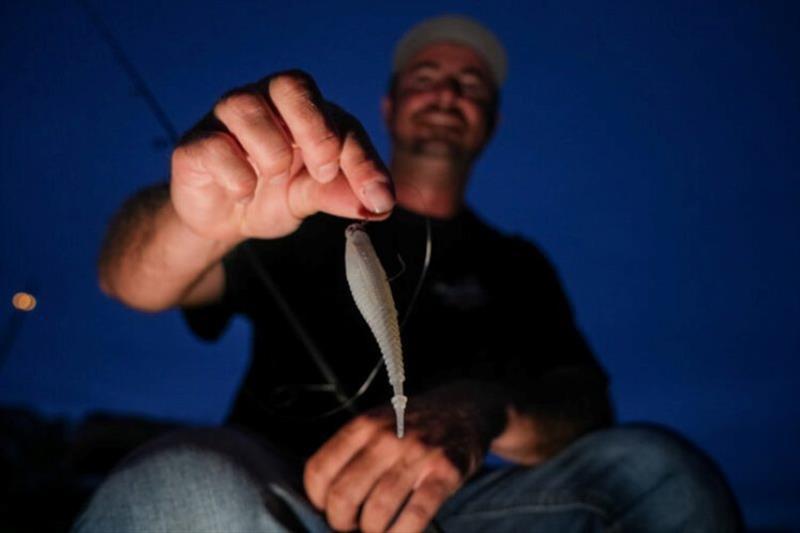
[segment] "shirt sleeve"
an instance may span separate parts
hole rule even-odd
[[[613,417],[608,391],[609,381],[607,373],[595,357],[575,321],[572,309],[553,266],[536,247],[520,239],[512,239],[510,245],[510,274],[506,279],[514,285],[506,290],[510,300],[502,304],[513,310],[507,317],[507,337],[504,348],[507,355],[502,370],[501,380],[512,392],[514,404],[522,411],[547,415],[580,419],[590,425],[606,425]]]
[[[191,331],[203,340],[212,341],[217,340],[226,329],[231,317],[235,314],[244,312],[244,296],[247,292],[246,288],[252,281],[252,269],[248,263],[247,252],[244,247],[247,243],[242,243],[223,257],[222,262],[224,274],[224,288],[222,297],[218,301],[199,306],[186,307],[182,308],[182,313]]]

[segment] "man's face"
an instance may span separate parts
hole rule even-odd
[[[386,97],[383,104],[385,116],[395,144],[418,155],[453,158],[472,162],[489,139],[496,90],[488,67],[483,59],[470,48],[452,43],[440,43],[426,47],[410,59],[405,67],[397,76],[394,98]]]

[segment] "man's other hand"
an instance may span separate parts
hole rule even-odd
[[[396,202],[388,171],[378,156],[360,123],[354,117],[323,98],[315,82],[309,75],[299,71],[290,71],[266,77],[258,82],[231,91],[218,101],[211,112],[184,136],[172,156],[171,196],[174,207],[185,224],[202,237],[229,242],[236,242],[248,237],[273,238],[284,236],[295,230],[303,218],[319,211],[356,219],[379,219],[387,217]]]
[[[367,532],[388,530],[402,532],[422,531],[433,518],[440,507],[480,466],[487,447],[487,436],[480,433],[481,421],[474,418],[478,412],[467,404],[441,402],[442,394],[430,394],[410,399],[406,416],[406,436],[400,440],[395,436],[394,413],[388,408],[377,409],[355,419],[346,425],[326,443],[305,464],[304,483],[310,501],[325,513],[330,526],[338,530],[350,530],[358,527]]]

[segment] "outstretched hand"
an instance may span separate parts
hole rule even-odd
[[[396,438],[393,412],[388,408],[379,408],[357,418],[346,425],[319,449],[306,463],[304,475],[305,488],[312,504],[325,513],[330,526],[337,530],[350,530],[358,527],[367,532],[387,530],[405,532],[422,531],[433,518],[441,506],[480,466],[492,435],[487,434],[487,422],[479,419],[487,413],[468,403],[444,400],[443,394],[435,393],[411,398],[406,415],[406,436],[401,439]]]
[[[303,218],[319,211],[355,219],[378,219],[387,217],[396,201],[388,172],[359,122],[351,115],[324,99],[314,81],[308,74],[298,71],[287,71],[232,91],[217,102],[212,112],[184,136],[172,156],[171,196],[175,208],[182,220],[196,233],[204,237],[229,242],[249,237],[276,238],[289,234],[298,227]]]

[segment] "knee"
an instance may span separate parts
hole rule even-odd
[[[591,456],[605,466],[604,473],[616,493],[623,495],[622,501],[641,501],[642,506],[657,514],[663,514],[660,519],[664,523],[666,514],[677,524],[683,524],[691,530],[698,521],[715,525],[712,529],[722,531],[734,531],[738,529],[739,515],[738,507],[721,471],[705,453],[683,437],[671,430],[654,424],[631,424],[616,427],[596,433],[588,441]]]
[[[113,473],[99,488],[86,510],[75,525],[74,532],[111,531],[214,531],[227,530],[234,524],[241,525],[241,530],[264,531],[265,515],[259,488],[246,471],[220,452],[195,446],[177,445],[161,447],[136,457]]]
[[[589,444],[592,451],[592,456],[603,462],[618,465],[628,471],[631,476],[640,476],[647,479],[676,472],[693,472],[698,463],[704,463],[705,457],[702,452],[680,435],[665,427],[652,424],[630,424],[617,426],[592,434]]]

